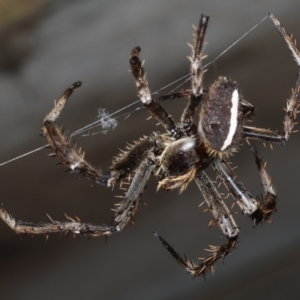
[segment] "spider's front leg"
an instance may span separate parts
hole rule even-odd
[[[107,180],[107,176],[104,176],[101,171],[96,169],[84,160],[84,154],[80,149],[76,149],[70,142],[68,138],[62,133],[60,129],[55,123],[56,119],[58,118],[64,107],[67,101],[76,88],[80,87],[83,84],[79,81],[69,87],[64,93],[51,111],[45,117],[43,125],[42,130],[50,148],[54,151],[55,155],[59,158],[62,164],[66,165],[69,169],[81,174],[83,176],[93,180],[94,182],[99,184],[106,185]]]
[[[227,238],[227,242],[219,246],[211,246],[208,250],[211,254],[207,257],[202,259],[202,263],[195,263],[183,256],[179,255],[171,245],[167,242],[156,232],[154,234],[168,251],[175,259],[180,264],[185,267],[185,269],[195,277],[197,276],[204,275],[208,270],[214,271],[214,265],[216,261],[223,260],[226,255],[230,254],[235,247],[239,232],[235,222],[230,212],[216,188],[205,172],[201,171],[195,178],[195,181],[199,188],[207,204],[213,215],[213,221],[209,224],[218,224],[222,232]]]
[[[174,121],[156,99],[153,98],[150,91],[143,66],[143,64],[140,60],[138,56],[142,48],[136,47],[132,50],[130,59],[131,71],[135,79],[137,88],[139,94],[138,95],[143,105],[147,108],[151,115],[155,117],[164,128],[171,134],[173,138],[178,139],[182,137],[183,135],[182,131],[177,127]]]
[[[67,89],[51,111],[45,118],[42,130],[51,149],[61,162],[71,170],[91,180],[95,183],[110,187],[134,171],[135,174],[125,195],[121,203],[117,205],[114,219],[112,223],[108,225],[95,225],[82,223],[78,218],[76,220],[67,216],[67,221],[56,221],[49,217],[51,223],[36,223],[23,221],[14,219],[4,208],[0,208],[0,218],[17,233],[40,234],[48,235],[55,232],[81,234],[87,236],[91,236],[108,235],[122,230],[125,225],[132,220],[134,213],[138,210],[138,205],[148,180],[155,167],[155,159],[153,152],[159,152],[162,145],[167,142],[164,137],[159,136],[145,137],[137,142],[121,155],[115,159],[115,162],[108,172],[104,174],[100,170],[95,168],[84,159],[84,153],[73,146],[65,135],[61,131],[55,123],[68,99],[75,89],[81,86],[81,82],[76,82]]]
[[[287,106],[285,110],[286,111],[284,121],[284,131],[285,132],[281,133],[267,129],[251,127],[249,126],[243,126],[243,132],[246,138],[251,138],[269,142],[284,144],[290,137],[293,132],[294,125],[296,124],[296,118],[298,113],[299,113],[298,109],[300,105],[300,55],[299,51],[296,46],[296,42],[292,40],[292,37],[287,34],[285,30],[280,23],[275,17],[274,15],[270,13],[269,17],[273,22],[276,27],[281,34],[289,48],[291,52],[298,67],[298,76],[295,87],[290,98],[287,102]]]

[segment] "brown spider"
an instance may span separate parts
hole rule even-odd
[[[229,164],[229,157],[237,150],[242,139],[255,139],[275,143],[284,144],[292,133],[299,105],[300,79],[299,74],[293,93],[287,103],[283,133],[260,128],[246,126],[246,123],[254,113],[254,107],[240,95],[237,83],[225,77],[220,77],[206,90],[203,85],[204,68],[202,64],[204,39],[209,19],[207,15],[201,15],[192,48],[191,65],[191,90],[164,97],[161,100],[171,97],[188,97],[189,101],[181,117],[179,124],[175,123],[158,101],[152,98],[146,78],[143,66],[138,56],[141,49],[137,47],[132,50],[130,61],[131,71],[135,79],[141,102],[166,130],[164,134],[153,133],[151,136],[142,138],[115,159],[108,172],[103,173],[85,161],[83,152],[71,145],[69,140],[54,123],[61,112],[66,102],[75,89],[81,86],[81,82],[77,82],[68,88],[44,120],[42,130],[50,147],[63,164],[73,171],[99,184],[110,187],[134,174],[124,198],[117,206],[113,222],[108,225],[92,225],[67,217],[67,221],[56,221],[49,218],[52,223],[35,223],[16,220],[1,207],[0,218],[17,233],[40,234],[48,235],[55,232],[65,233],[69,232],[90,237],[110,234],[121,231],[126,224],[132,221],[150,175],[154,174],[161,179],[157,187],[169,190],[179,188],[182,192],[193,179],[196,183],[213,215],[213,223],[218,224],[222,232],[227,238],[227,242],[220,246],[211,246],[209,255],[199,263],[194,263],[178,254],[158,233],[154,234],[175,259],[194,276],[199,276],[210,270],[214,271],[214,264],[217,260],[222,259],[234,249],[238,238],[239,230],[230,212],[214,184],[204,171],[209,165],[213,166],[219,178],[227,188],[244,214],[248,215],[253,221],[254,226],[264,221],[270,221],[270,216],[276,209],[276,195],[264,163],[260,158],[255,148],[251,146],[263,185],[264,194],[261,199],[255,199],[238,179]],[[274,16],[268,14],[288,45],[299,68],[300,65],[300,55],[294,43]],[[199,106],[199,122],[196,126],[193,121],[194,114]]]

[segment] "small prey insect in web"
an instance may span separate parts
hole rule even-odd
[[[165,133],[154,133],[150,136],[141,138],[116,158],[108,171],[104,173],[86,161],[83,153],[80,149],[76,149],[55,123],[71,94],[82,84],[78,81],[69,87],[44,120],[42,130],[51,150],[66,167],[100,185],[111,187],[132,175],[127,192],[116,208],[113,222],[107,225],[93,225],[69,217],[64,221],[56,221],[49,217],[51,223],[38,223],[15,220],[4,208],[0,208],[0,218],[17,233],[42,234],[47,237],[51,233],[71,233],[89,237],[106,236],[122,230],[124,226],[132,221],[144,191],[147,182],[152,174],[159,179],[158,187],[167,190],[178,189],[182,192],[191,181],[195,181],[213,217],[213,223],[218,225],[226,239],[225,243],[220,246],[210,246],[209,255],[196,263],[177,253],[173,247],[155,231],[155,236],[175,259],[190,273],[194,276],[204,275],[209,270],[214,271],[215,261],[222,260],[235,248],[239,233],[238,227],[218,190],[206,173],[207,167],[212,166],[220,179],[244,214],[251,218],[254,226],[265,221],[269,222],[272,214],[276,209],[276,194],[263,162],[254,146],[251,146],[263,187],[263,197],[259,199],[254,198],[238,178],[230,166],[230,156],[237,151],[242,140],[256,139],[265,142],[284,144],[291,136],[299,106],[300,76],[299,72],[295,87],[287,104],[282,133],[266,129],[247,126],[248,122],[256,109],[242,97],[237,83],[226,77],[219,77],[209,88],[205,88],[203,82],[205,71],[202,63],[204,39],[210,17],[202,14],[196,32],[190,60],[191,64],[191,89],[168,97],[185,97],[189,100],[177,125],[157,100],[151,96],[143,65],[139,57],[140,47],[136,47],[132,50],[130,60],[131,72],[135,80],[140,100],[149,112],[165,129]],[[269,16],[287,44],[299,69],[300,63],[300,55],[295,43],[273,15]],[[194,124],[194,115],[198,109],[199,122]]]

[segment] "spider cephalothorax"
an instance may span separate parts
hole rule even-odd
[[[197,173],[203,170],[216,158],[225,158],[236,149],[242,137],[242,126],[249,115],[242,111],[241,99],[239,93],[236,83],[225,77],[220,77],[209,89],[207,93],[203,94],[201,101],[200,100],[198,131],[192,135],[171,142],[164,150],[160,158],[162,176],[165,178],[159,182],[159,186],[169,190],[176,188],[184,189],[189,182],[193,180]],[[249,103],[249,108],[253,108]]]
[[[68,88],[55,106],[45,118],[42,129],[50,148],[63,164],[73,171],[78,173],[98,184],[110,187],[123,180],[129,180],[129,187],[123,199],[116,207],[114,221],[108,225],[93,225],[68,217],[66,221],[56,221],[50,218],[51,223],[33,223],[15,219],[0,207],[0,218],[18,233],[43,234],[47,237],[52,232],[72,233],[90,237],[111,234],[122,230],[125,225],[133,220],[133,216],[137,209],[148,180],[152,173],[159,178],[159,187],[169,190],[177,188],[183,191],[193,179],[196,183],[214,217],[211,224],[217,224],[227,240],[222,246],[211,246],[209,256],[197,264],[179,255],[157,232],[155,235],[174,258],[192,274],[197,277],[209,270],[214,270],[214,264],[217,260],[222,259],[234,249],[239,234],[239,230],[220,193],[205,172],[206,168],[212,165],[221,181],[226,187],[244,214],[249,215],[255,225],[264,221],[269,221],[271,215],[276,209],[276,195],[264,163],[260,158],[255,147],[251,147],[259,172],[264,192],[263,197],[255,199],[239,180],[229,165],[230,154],[237,150],[243,139],[253,139],[282,144],[286,142],[292,133],[299,105],[300,74],[287,105],[284,121],[284,130],[282,134],[268,129],[246,126],[246,121],[253,115],[254,107],[241,97],[237,84],[226,77],[219,77],[207,90],[203,86],[203,77],[205,70],[202,64],[204,39],[209,17],[202,15],[197,29],[191,59],[191,90],[163,97],[161,99],[181,97],[188,97],[188,103],[177,125],[156,99],[150,93],[143,66],[139,58],[140,47],[133,48],[130,59],[131,71],[135,79],[141,102],[166,130],[164,134],[154,133],[148,137],[144,137],[135,143],[114,160],[110,169],[105,173],[95,168],[85,160],[83,152],[71,145],[69,140],[54,123],[68,99],[75,89],[81,86],[81,82],[77,82]],[[300,55],[294,43],[274,16],[268,14],[288,45],[299,68],[300,62]],[[192,117],[199,108],[199,123],[195,124]]]

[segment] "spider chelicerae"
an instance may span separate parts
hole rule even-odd
[[[44,120],[42,130],[53,153],[71,170],[101,185],[112,187],[118,182],[130,184],[121,202],[116,207],[113,222],[108,225],[95,225],[84,223],[79,219],[66,216],[66,221],[56,221],[49,217],[51,223],[34,223],[14,219],[4,208],[0,208],[0,218],[17,233],[40,234],[48,235],[55,232],[76,234],[90,237],[105,236],[121,231],[126,224],[132,222],[148,180],[152,174],[159,178],[158,188],[169,190],[177,188],[182,192],[193,179],[196,183],[213,216],[212,224],[217,224],[228,241],[220,246],[211,246],[209,250],[210,254],[198,263],[194,263],[185,257],[178,254],[171,245],[156,232],[154,234],[172,256],[194,276],[202,275],[209,270],[214,270],[214,265],[217,260],[222,259],[234,249],[239,235],[239,230],[221,195],[205,171],[208,166],[212,165],[221,181],[226,187],[243,213],[249,216],[253,221],[254,226],[262,222],[269,221],[272,214],[276,209],[276,194],[263,162],[255,148],[251,147],[259,172],[264,192],[263,197],[257,199],[252,196],[235,174],[229,164],[229,157],[237,151],[242,139],[256,139],[265,142],[284,144],[292,134],[300,98],[300,72],[291,96],[288,101],[284,121],[284,129],[282,133],[260,128],[245,126],[254,113],[254,107],[241,96],[237,83],[226,77],[220,77],[206,90],[203,85],[204,68],[202,64],[204,39],[209,19],[207,15],[202,15],[196,32],[191,57],[191,89],[160,98],[161,101],[169,98],[184,97],[188,98],[188,103],[178,124],[174,122],[158,101],[151,96],[142,63],[138,56],[141,49],[137,47],[132,50],[130,59],[131,71],[135,79],[140,100],[150,113],[166,130],[165,134],[154,133],[150,136],[141,138],[115,159],[109,171],[105,173],[95,168],[84,159],[84,153],[72,145],[69,140],[54,123],[68,99],[75,89],[81,86],[81,82],[76,82],[68,88]],[[274,15],[268,15],[285,40],[299,68],[300,65],[300,55],[294,43]],[[197,126],[192,119],[197,109],[199,109],[199,121]]]

